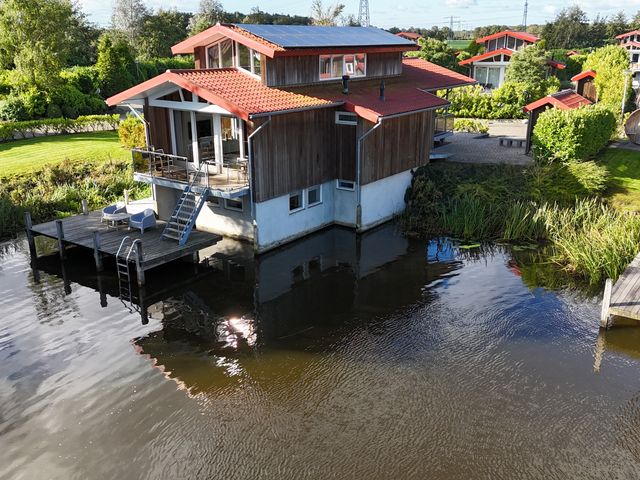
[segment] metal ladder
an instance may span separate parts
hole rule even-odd
[[[198,181],[203,172],[203,167],[208,163],[202,162],[199,168],[188,186],[181,195],[176,205],[174,212],[165,227],[162,234],[163,239],[177,240],[180,246],[185,244],[195,224],[197,217],[205,203],[207,198],[207,194],[203,193],[198,197],[194,191],[194,186]],[[208,176],[208,168],[206,173]]]
[[[139,307],[134,303],[138,299],[132,295],[131,279],[131,272],[130,267],[132,254],[137,253],[136,247],[141,241],[140,239],[132,240],[130,236],[125,236],[122,240],[120,245],[116,254],[117,273],[118,273],[120,299],[125,306],[131,311],[139,311]]]

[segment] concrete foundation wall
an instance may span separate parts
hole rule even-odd
[[[403,172],[363,186],[361,191],[362,223],[361,230],[365,230],[391,219],[394,216],[402,212],[405,207],[404,197],[406,190],[411,184],[412,175],[410,170]]]

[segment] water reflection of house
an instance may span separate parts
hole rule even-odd
[[[426,264],[424,247],[417,248],[390,227],[383,227],[359,236],[349,229],[335,228],[326,230],[250,261],[245,265],[254,272],[242,283],[255,293],[230,301],[225,293],[233,288],[220,284],[214,275],[204,282],[194,283],[187,292],[161,300],[148,307],[149,316],[161,320],[163,329],[136,341],[137,348],[172,377],[194,392],[220,388],[234,383],[253,370],[264,376],[271,369],[286,369],[286,356],[276,355],[270,356],[270,352],[287,351],[303,363],[309,352],[329,352],[350,329],[358,328],[364,322],[374,326],[375,320],[419,301],[429,302],[433,295],[425,287],[436,280],[445,278],[460,265],[455,262]],[[266,357],[263,362],[254,361],[257,352]],[[218,297],[212,300],[210,292],[220,290]]]

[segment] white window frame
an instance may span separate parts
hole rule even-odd
[[[318,75],[319,81],[333,81],[341,79],[343,75],[348,75],[352,78],[363,78],[367,76],[367,69],[368,57],[366,53],[347,53],[345,54],[324,54],[318,56]],[[328,55],[331,59],[331,64],[333,64],[334,57],[342,57],[342,74],[337,77],[321,78],[321,61],[322,57],[327,57]],[[346,73],[346,70],[344,57],[348,55],[364,55],[364,71],[363,75],[355,76],[351,74]]]
[[[301,211],[305,209],[305,191],[306,190],[302,189],[297,191],[289,193],[288,197],[289,203],[288,201],[289,214],[293,214]],[[296,195],[300,195],[300,207],[297,208],[292,210],[291,207],[291,197]]]
[[[261,78],[261,75],[255,73],[255,68],[253,60],[255,51],[247,46],[236,41],[234,41],[234,51],[235,53],[234,60],[236,68],[245,72],[249,73],[257,78]],[[240,66],[240,44],[249,51],[250,70],[248,70]],[[262,70],[262,64],[261,67]]]
[[[341,179],[337,179],[339,180],[336,180],[336,189],[348,191],[355,191],[355,185],[356,185],[355,181],[350,181]],[[352,185],[351,187],[342,186],[341,183],[348,183]]]
[[[218,200],[216,201],[218,202],[212,202],[211,200],[207,200],[207,205],[211,208],[221,208],[222,206],[222,200],[224,200],[220,197],[212,196],[209,198],[214,199]]]
[[[305,194],[305,202],[307,207],[310,208],[319,205],[323,203],[323,193],[322,184],[314,186],[313,186],[306,189]],[[318,194],[318,199],[316,202],[310,203],[309,200],[309,194],[312,190],[316,190],[317,188]]]
[[[243,212],[244,210],[244,202],[240,199],[225,199],[224,202],[224,208],[227,210],[239,212]],[[241,207],[230,206],[228,202],[230,201],[239,202],[241,206]]]
[[[340,125],[344,125],[357,126],[358,121],[357,120],[357,114],[352,112],[336,111],[335,114],[335,123]],[[341,119],[340,117],[344,117],[345,116],[354,119],[352,120]]]

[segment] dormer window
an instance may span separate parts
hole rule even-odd
[[[366,54],[361,53],[357,54],[333,55],[320,55],[319,60],[319,76],[320,80],[326,80],[339,79],[344,75],[348,75],[351,77],[362,77],[366,75]]]
[[[228,68],[237,67],[259,76],[261,73],[261,57],[260,53],[251,49],[240,43],[227,39],[211,45],[207,48],[207,68]]]

